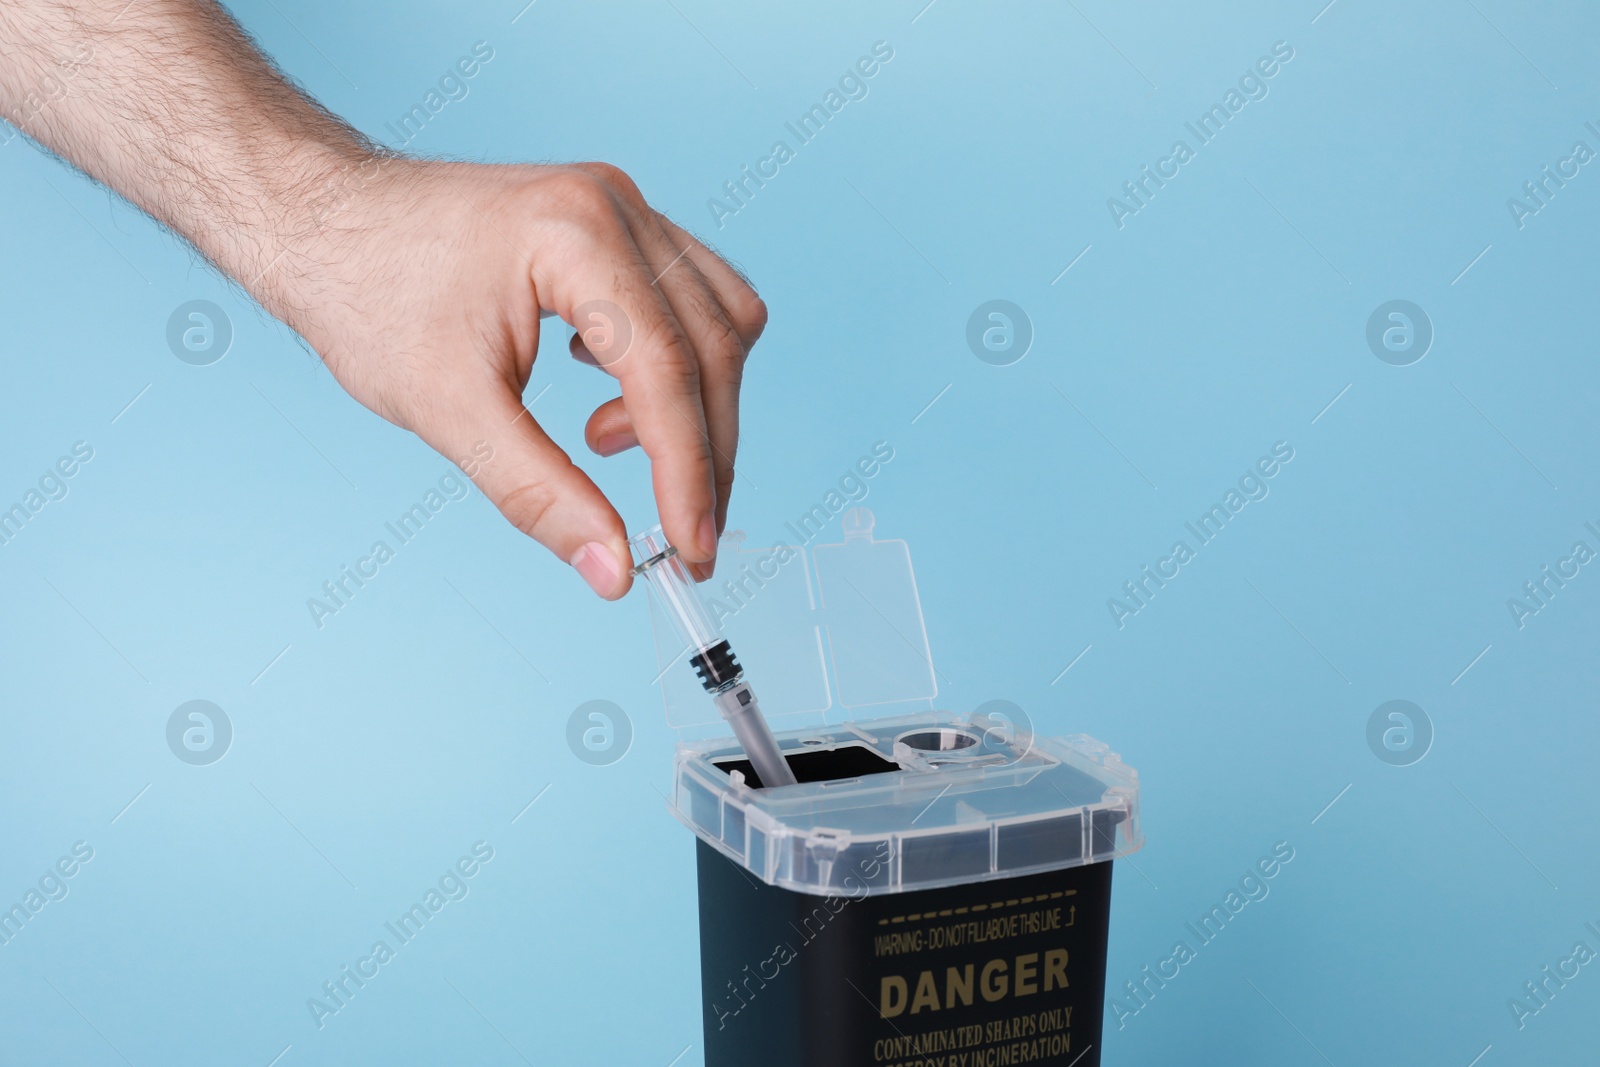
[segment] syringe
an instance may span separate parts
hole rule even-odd
[[[763,787],[798,784],[780,750],[728,641],[716,631],[683,561],[658,526],[632,539],[630,545],[637,559],[633,574],[645,577],[662,600],[679,633],[693,653],[689,658],[703,685],[744,749]]]

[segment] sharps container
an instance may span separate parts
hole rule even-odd
[[[743,658],[797,784],[765,788],[733,738],[684,739],[677,747],[671,809],[696,835],[705,1063],[710,1067],[931,1067],[942,1064],[1098,1065],[1113,858],[1140,848],[1137,774],[1104,745],[1087,737],[1037,737],[1019,709],[959,714],[936,709],[937,684],[906,543],[874,539],[872,514],[859,507],[845,514],[842,543],[724,547],[716,581],[701,588],[709,608]],[[652,606],[669,721],[686,736],[717,728],[658,604]]]

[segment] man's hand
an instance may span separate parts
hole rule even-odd
[[[541,314],[556,314],[576,328],[572,355],[601,367],[620,382],[622,396],[601,406],[587,421],[586,443],[603,456],[640,444],[650,458],[656,499],[667,538],[706,577],[726,515],[738,434],[738,399],[743,363],[765,323],[765,307],[747,283],[718,257],[649,206],[625,174],[604,164],[505,166],[424,162],[385,154],[290,86],[213,0],[21,0],[0,6],[0,106],[19,128],[176,230],[311,344],[354,398],[452,458],[464,457],[482,440],[495,446],[495,460],[476,471],[478,484],[511,521],[574,566],[600,596],[619,598],[630,586],[625,528],[615,509],[525,410],[521,400],[537,349]],[[39,90],[67,62],[73,63],[70,90],[38,108]]]
[[[467,456],[481,439],[494,445],[495,460],[476,474],[479,484],[510,521],[574,566],[601,596],[618,597],[628,588],[626,530],[613,506],[525,411],[521,400],[537,349],[540,314],[557,314],[580,331],[572,339],[573,356],[602,368],[621,383],[622,396],[597,408],[585,427],[588,446],[602,456],[641,444],[651,460],[656,498],[667,537],[690,561],[711,561],[725,520],[737,446],[739,388],[745,356],[765,325],[765,306],[740,276],[693,238],[650,208],[628,177],[610,165],[488,166],[374,158],[360,168],[374,175],[293,254],[327,266],[322,271],[296,269],[287,319],[321,354],[338,380],[359,401],[451,457]]]

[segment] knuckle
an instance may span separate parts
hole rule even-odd
[[[720,319],[713,321],[716,334],[709,343],[705,354],[709,370],[714,371],[717,379],[737,387],[742,383],[746,352],[745,344],[734,328]]]
[[[559,496],[548,481],[535,481],[521,485],[507,493],[501,502],[500,509],[511,523],[528,536],[538,539],[538,534],[559,502]]]
[[[583,171],[609,184],[617,186],[625,186],[632,185],[631,179],[622,169],[612,164],[601,161],[587,161],[575,164],[575,168]]]
[[[749,286],[740,286],[737,292],[727,300],[726,309],[733,324],[747,348],[755,343],[766,327],[768,320],[768,308],[764,301]]]
[[[670,396],[698,396],[701,388],[701,369],[680,337],[670,336],[658,348],[662,355],[651,362],[651,374],[657,386]]]
[[[745,332],[735,320],[731,310],[720,301],[707,281],[696,271],[695,276],[700,284],[700,289],[692,293],[690,300],[691,319],[695,324],[695,347],[707,370],[712,371],[718,380],[731,379],[737,383],[746,356],[747,342]]]
[[[578,168],[566,168],[549,178],[549,192],[561,209],[562,215],[593,227],[598,227],[614,220],[616,216],[616,205],[611,192],[604,182]]]
[[[580,169],[632,203],[641,206],[645,201],[637,185],[625,171],[615,165],[604,162],[589,162],[575,165]]]
[[[681,347],[675,347],[673,356],[663,361],[662,370],[664,376],[672,385],[680,387],[686,393],[698,394],[701,383],[701,371],[697,362],[686,354]]]
[[[702,324],[700,328],[704,330],[699,348],[707,361],[717,366],[738,365],[744,361],[746,344],[743,331],[726,308],[719,305],[708,291],[694,301],[695,318]]]

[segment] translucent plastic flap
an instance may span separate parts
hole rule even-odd
[[[937,689],[922,613],[907,543],[873,540],[873,515],[865,509],[853,509],[844,516],[844,543],[817,546],[814,551],[821,602],[828,619],[828,648],[832,656],[841,705],[853,708],[935,697]]]
[[[715,579],[699,586],[708,611],[742,664],[768,718],[775,720],[807,715],[820,720],[849,717],[849,709],[889,704],[928,708],[937,688],[908,547],[904,541],[873,539],[874,515],[859,507],[844,513],[842,539],[837,543],[749,546],[741,533],[730,534],[721,545]],[[651,593],[650,608],[667,721],[674,729],[702,726],[722,721],[688,663],[688,652],[667,614]]]

